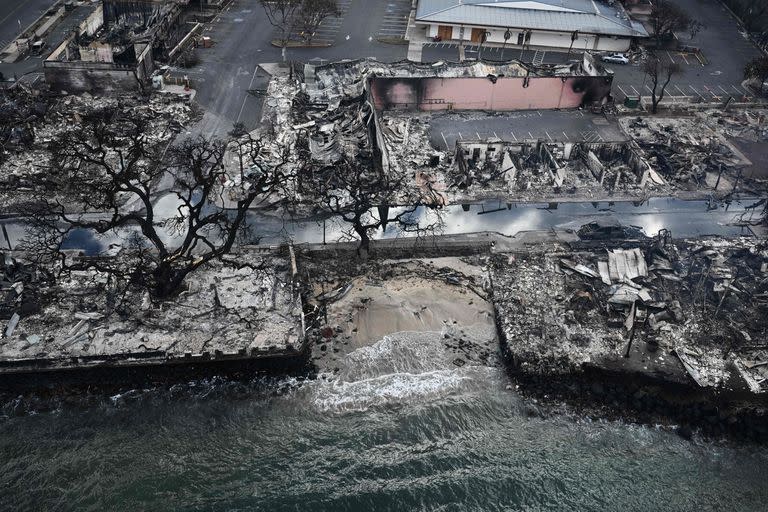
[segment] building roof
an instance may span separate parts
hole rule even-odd
[[[578,32],[631,37],[648,37],[648,32],[639,24],[635,24],[621,7],[611,6],[598,0],[420,0],[416,14],[416,22],[474,25],[484,27],[501,27],[550,30],[564,32]]]

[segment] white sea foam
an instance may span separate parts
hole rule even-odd
[[[440,332],[401,332],[386,336],[375,344],[360,348],[348,354],[340,364],[341,370],[337,375],[327,374],[312,385],[312,402],[322,411],[353,411],[407,402],[429,401],[456,393],[468,386],[468,382],[476,379],[478,371],[484,374],[479,378],[487,380],[487,368],[468,365],[460,368],[451,363],[455,356],[445,350]]]
[[[425,401],[449,395],[459,389],[463,380],[470,378],[454,370],[436,370],[420,374],[402,373],[388,374],[361,380],[349,382],[336,380],[318,383],[315,389],[314,404],[320,409],[326,411],[360,411],[393,403]]]

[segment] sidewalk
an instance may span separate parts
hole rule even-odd
[[[414,0],[408,21],[408,25],[406,29],[405,38],[409,43],[407,58],[409,61],[416,62],[422,62],[422,57],[423,45],[430,41],[426,36],[426,31],[424,27],[417,27],[415,23],[416,8],[417,2]]]

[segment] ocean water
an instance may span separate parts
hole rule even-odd
[[[244,383],[215,378],[158,388],[129,390],[112,396],[94,394],[46,400],[8,396],[0,409],[0,511],[215,511],[526,510],[675,511],[768,510],[768,447],[702,440],[685,441],[666,428],[600,420],[563,407],[545,406],[520,396],[500,365],[453,364],[454,355],[445,348],[439,333],[398,333],[345,355],[337,373],[321,369],[317,380],[257,379]]]

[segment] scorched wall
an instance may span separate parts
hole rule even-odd
[[[505,111],[539,109],[574,108],[603,102],[610,93],[612,81],[611,76],[582,76],[556,77],[494,77],[484,78],[468,77],[435,78],[413,77],[395,78],[373,77],[369,83],[371,96],[377,110],[494,110]]]

